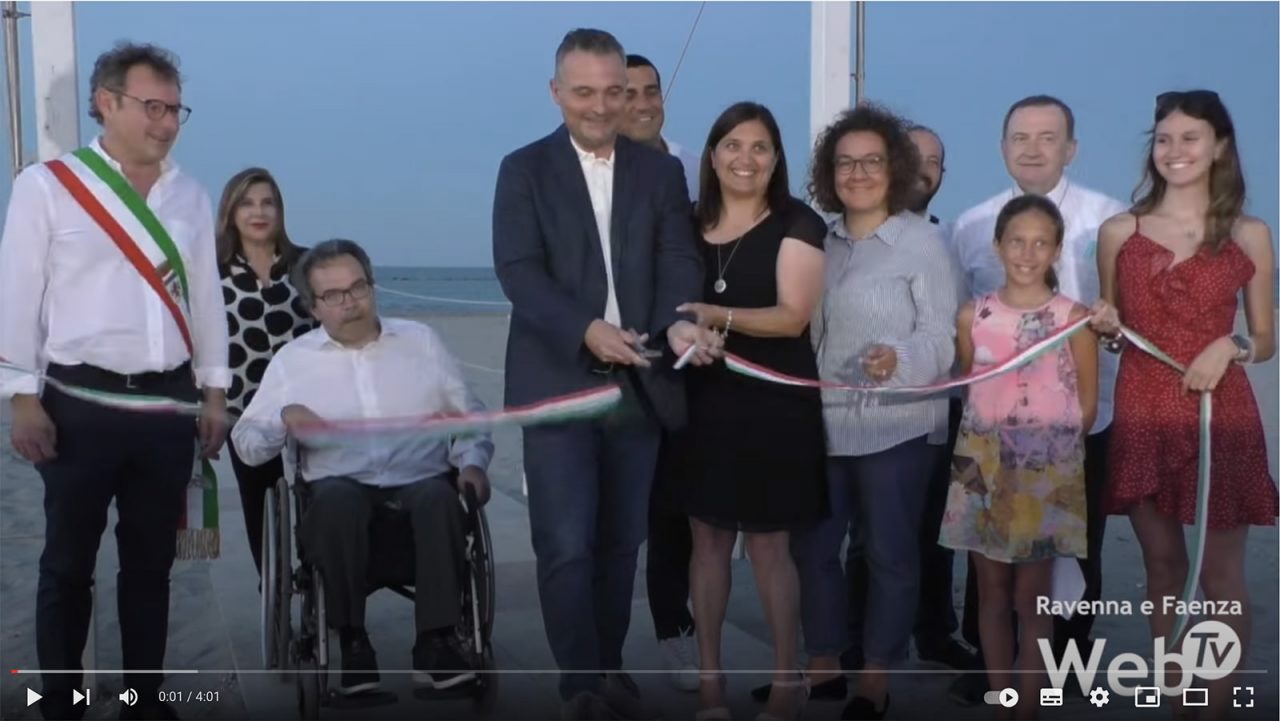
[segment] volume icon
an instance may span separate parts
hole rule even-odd
[[[130,706],[134,706],[138,700],[138,696],[135,690],[131,688],[129,688],[119,694],[119,700]]]

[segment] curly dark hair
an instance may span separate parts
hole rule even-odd
[[[100,89],[106,89],[116,93],[123,92],[126,77],[129,70],[137,65],[147,65],[159,76],[165,80],[171,81],[181,87],[182,79],[178,69],[179,61],[176,55],[166,49],[150,44],[137,44],[125,41],[121,41],[112,49],[100,55],[95,62],[90,81],[89,116],[100,124],[104,120],[93,99],[94,94]],[[117,103],[121,99],[117,95]]]
[[[887,195],[888,213],[892,215],[910,208],[917,192],[921,161],[919,153],[907,130],[909,123],[882,106],[865,102],[840,114],[833,123],[823,130],[816,140],[807,189],[809,196],[825,213],[842,213],[845,209],[835,190],[835,152],[838,142],[850,132],[871,132],[880,136],[886,147],[889,184]]]

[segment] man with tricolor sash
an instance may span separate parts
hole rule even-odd
[[[122,718],[174,718],[172,710],[156,701],[161,675],[139,671],[163,669],[167,636],[170,574],[197,449],[201,459],[216,457],[226,435],[224,393],[230,382],[227,329],[215,261],[212,206],[206,191],[167,157],[191,109],[181,104],[181,78],[174,55],[151,45],[121,44],[97,58],[91,78],[91,116],[102,125],[102,133],[89,146],[23,171],[14,181],[0,249],[0,352],[10,368],[0,375],[0,391],[13,403],[12,441],[16,451],[37,467],[44,485],[45,545],[39,564],[36,630],[39,667],[51,671],[80,670],[92,609],[91,595],[97,550],[113,498],[117,506],[118,606],[125,685],[138,691],[139,704],[122,708]],[[45,673],[42,706],[44,718],[81,718],[86,707],[73,703],[71,689],[83,686],[79,673]],[[150,402],[200,403],[199,414],[138,412]]]

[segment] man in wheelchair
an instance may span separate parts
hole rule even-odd
[[[443,690],[474,679],[473,665],[454,633],[460,614],[461,583],[464,577],[465,515],[456,493],[471,485],[482,504],[490,495],[486,471],[494,450],[488,434],[452,439],[426,437],[410,428],[386,429],[386,419],[476,411],[484,408],[467,386],[457,362],[425,323],[377,316],[372,268],[366,252],[351,240],[330,240],[308,251],[295,266],[294,286],[321,326],[289,342],[270,360],[259,389],[234,427],[232,442],[246,463],[259,466],[279,454],[290,436],[303,452],[300,480],[308,483],[312,499],[301,521],[301,542],[309,562],[323,571],[328,625],[339,630],[342,664],[340,691],[348,695],[376,689],[380,684],[375,654],[364,627],[368,584],[370,521],[378,504],[393,502],[408,512],[413,536],[416,642],[411,653],[415,682]],[[343,421],[341,433],[325,432],[325,421]],[[449,477],[458,468],[456,490]]]

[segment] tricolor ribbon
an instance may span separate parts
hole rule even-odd
[[[775,384],[859,393],[880,394],[928,395],[952,388],[981,382],[1019,369],[1044,355],[1088,325],[1090,318],[1086,316],[1059,329],[1049,336],[1008,358],[979,372],[927,385],[913,386],[881,386],[853,385],[802,378],[774,371],[727,352],[723,356],[730,371],[749,377]],[[1202,568],[1207,525],[1207,517],[1210,492],[1212,394],[1201,392],[1199,420],[1200,433],[1196,507],[1190,552],[1191,564],[1182,594],[1183,608],[1187,608],[1197,589]],[[1182,373],[1186,373],[1186,368],[1148,340],[1127,327],[1121,326],[1121,333],[1136,347]],[[1189,616],[1179,614],[1172,636],[1174,645],[1180,640],[1189,622]]]

